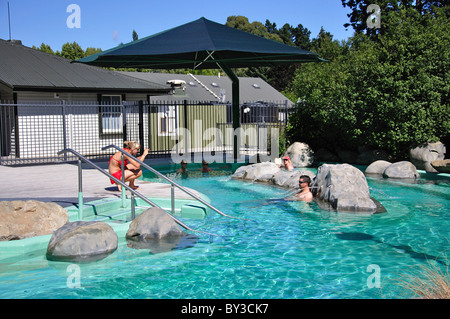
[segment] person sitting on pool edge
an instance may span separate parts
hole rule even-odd
[[[129,181],[129,186],[133,189],[138,189],[139,187],[135,185],[135,180],[142,175],[142,171],[139,163],[126,155],[127,152],[135,157],[140,149],[140,145],[135,141],[125,141],[123,149],[126,153],[124,155],[124,179],[125,183]],[[123,154],[119,151],[112,155],[109,162],[109,173],[121,181],[122,181],[121,160],[121,154]],[[149,150],[150,149],[146,148],[141,156],[137,157],[142,162],[148,154]],[[117,184],[119,191],[123,190],[122,189],[121,185]],[[115,184],[115,182],[110,178],[111,184]]]
[[[295,199],[297,200],[304,201],[308,201],[308,202],[312,201],[313,197],[313,195],[309,187],[311,182],[311,180],[309,176],[305,175],[301,175],[299,179],[299,186],[301,190],[300,192],[294,195]]]

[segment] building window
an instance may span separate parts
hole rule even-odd
[[[100,127],[101,134],[121,134],[123,131],[123,115],[122,110],[121,95],[102,95],[101,100],[101,104],[99,113],[100,115],[100,119],[101,129]]]
[[[170,106],[159,106],[158,109],[158,135],[161,136],[171,136],[176,134],[176,106],[172,105],[168,105]]]

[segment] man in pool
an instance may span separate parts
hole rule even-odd
[[[311,180],[309,176],[305,175],[301,175],[299,179],[299,186],[301,190],[301,191],[293,196],[297,200],[304,201],[308,201],[308,202],[312,201],[313,197],[313,195],[309,187],[311,182]]]

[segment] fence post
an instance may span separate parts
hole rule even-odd
[[[63,133],[63,149],[67,149],[67,137],[66,118],[66,104],[64,99],[62,102],[62,115]],[[67,159],[67,154],[68,153],[64,152],[64,160],[66,163]]]
[[[78,219],[81,220],[83,219],[83,208],[84,204],[83,202],[82,183],[82,166],[81,159],[78,158],[78,207]]]
[[[126,108],[123,102],[121,106],[122,111],[123,125],[123,142],[127,141],[127,129],[126,112]]]
[[[143,102],[141,99],[138,103],[139,118],[138,123],[138,128],[139,132],[138,133],[139,137],[140,151],[141,155],[144,151],[144,130],[143,125],[144,121],[143,116]]]
[[[187,106],[188,101],[186,100],[184,100],[184,111],[183,109],[184,115],[184,126],[185,132],[187,131],[188,127],[188,121]],[[188,148],[188,140],[185,136],[184,138],[185,146],[185,152],[184,154],[187,158]],[[192,155],[191,153],[190,155]]]

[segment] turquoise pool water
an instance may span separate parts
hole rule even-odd
[[[222,235],[217,237],[199,234],[198,242],[192,247],[154,254],[145,249],[137,250],[128,247],[126,241],[122,239],[116,252],[104,259],[93,263],[75,265],[45,260],[45,251],[38,251],[9,260],[0,260],[0,298],[218,298],[285,299],[302,298],[406,298],[412,296],[399,285],[406,274],[418,273],[419,267],[431,263],[445,271],[450,239],[450,178],[432,179],[423,178],[413,184],[388,181],[383,179],[368,178],[371,194],[385,206],[387,213],[368,216],[322,211],[316,203],[290,202],[279,200],[288,194],[288,190],[261,184],[238,181],[216,171],[209,175],[196,173],[176,180],[181,184],[206,194],[211,200],[212,204],[227,214],[248,218],[250,221],[232,220],[213,213],[205,219],[182,220],[193,228]],[[78,271],[78,281],[72,279]]]

